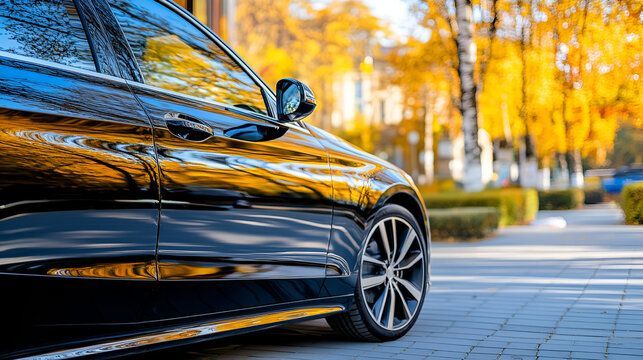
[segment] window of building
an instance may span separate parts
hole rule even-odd
[[[89,70],[96,70],[95,65],[87,38],[76,8],[72,0],[13,0],[0,2],[0,50],[11,53]]]
[[[361,79],[359,79],[355,81],[355,96],[356,112],[360,113],[361,115],[364,111],[363,90],[363,83]]]
[[[112,9],[121,26],[137,60],[147,84],[208,100],[215,101],[258,113],[267,114],[266,108],[261,89],[245,71],[214,42],[196,27],[174,11],[153,0],[139,0],[135,2],[123,0],[111,0]]]

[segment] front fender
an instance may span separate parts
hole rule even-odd
[[[328,296],[346,294],[353,291],[356,281],[356,275],[359,265],[358,258],[367,234],[366,229],[369,218],[386,204],[393,203],[407,208],[416,218],[424,233],[430,256],[430,238],[426,211],[421,195],[410,177],[405,172],[391,164],[373,155],[369,154],[322,130],[309,126],[311,131],[328,151],[330,172],[333,184],[333,218],[328,247],[328,259],[324,294]]]
[[[429,242],[430,238],[429,223],[425,206],[423,199],[416,187],[411,183],[398,183],[394,184],[382,184],[383,190],[377,191],[371,196],[364,196],[371,201],[364,207],[368,210],[369,214],[373,214],[387,204],[396,204],[404,207],[410,211],[414,215],[424,234],[425,238]],[[369,191],[377,186],[377,180],[370,180],[371,187],[366,190]]]

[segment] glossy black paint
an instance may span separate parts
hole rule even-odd
[[[146,305],[140,300],[148,298],[156,276],[155,256],[159,209],[157,175],[151,125],[124,82],[77,72],[44,67],[23,61],[0,57],[0,73],[2,77],[0,96],[0,248],[0,286],[4,291],[0,317],[18,325],[53,325],[87,323],[117,323],[139,319]],[[114,289],[128,289],[129,296],[118,296]],[[102,282],[111,282],[106,286],[98,286]]]
[[[97,72],[79,70],[0,52],[0,289],[0,317],[11,331],[0,347],[0,357],[27,354],[196,322],[307,304],[350,304],[355,286],[358,259],[368,218],[386,202],[408,207],[421,224],[427,224],[424,206],[410,178],[399,169],[315,127],[297,122],[285,124],[275,119],[275,95],[242,63],[264,92],[270,115],[257,114],[142,84],[143,78],[105,0],[77,1],[95,56]],[[194,128],[175,119],[201,124],[202,138],[194,138]],[[212,33],[207,34],[238,62],[238,58]]]
[[[326,152],[305,129],[289,129],[278,138],[263,141],[260,131],[249,137],[255,141],[240,140],[225,134],[231,129],[246,127],[250,133],[255,128],[277,129],[275,125],[263,120],[235,113],[195,100],[133,85],[133,90],[154,122],[162,187],[162,214],[158,250],[159,285],[171,297],[199,299],[199,306],[178,307],[175,316],[188,316],[235,309],[239,304],[258,306],[313,298],[317,296],[325,273],[326,254],[332,214],[331,193]],[[176,112],[188,115],[215,129],[216,135],[199,142],[186,141],[172,134],[166,127],[164,116],[167,112]],[[238,301],[221,301],[222,296],[197,296],[200,291],[217,291],[220,286],[230,295],[239,293]],[[273,279],[273,286],[257,287],[257,279]]]

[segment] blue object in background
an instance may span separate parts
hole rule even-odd
[[[606,178],[602,180],[603,189],[608,193],[615,194],[620,193],[623,187],[628,184],[643,181],[643,168],[639,165],[634,165],[636,166],[622,168],[617,171],[611,178]]]

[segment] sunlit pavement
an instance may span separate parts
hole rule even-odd
[[[323,320],[298,325],[159,354],[179,358],[206,358],[229,359],[251,358],[294,359],[419,359],[423,358],[476,359],[643,359],[643,227],[621,225],[621,212],[614,207],[605,205],[585,210],[558,212],[540,212],[539,218],[563,216],[568,227],[528,226],[505,229],[494,239],[471,243],[433,244],[433,285],[420,317],[413,330],[400,340],[387,343],[361,343],[342,340],[334,335]]]

